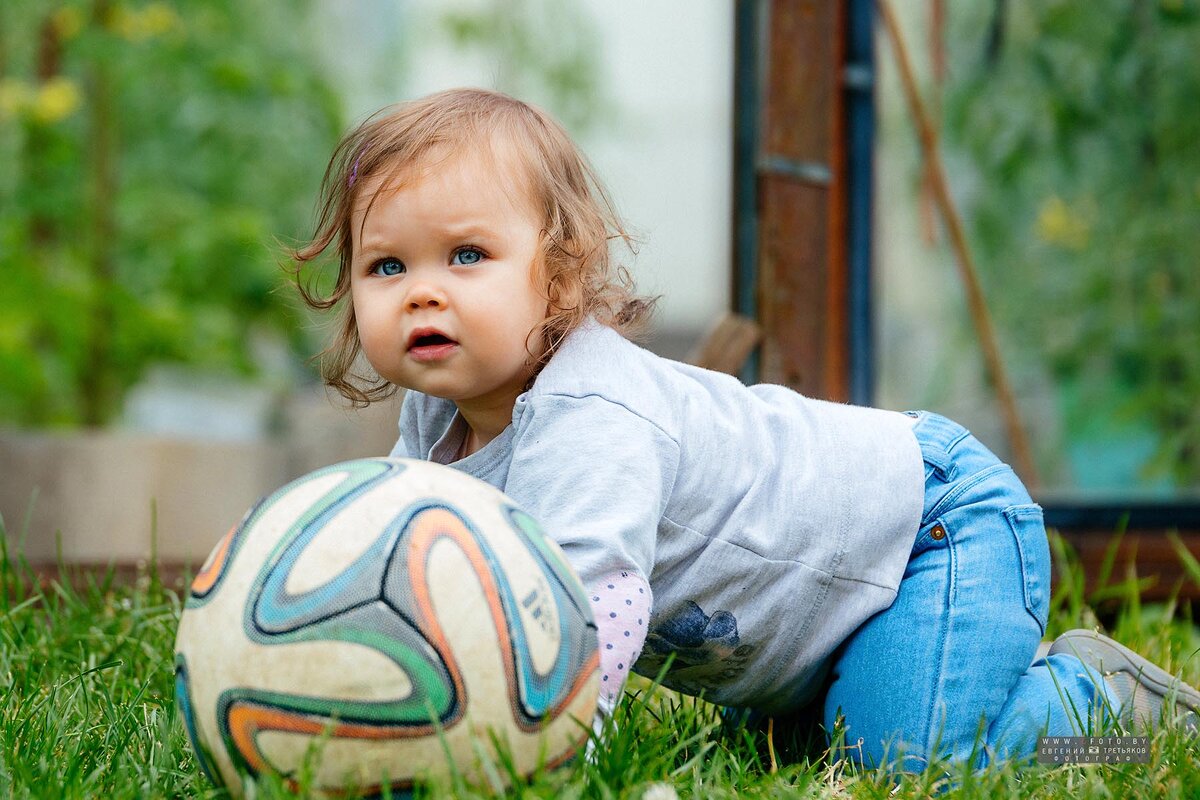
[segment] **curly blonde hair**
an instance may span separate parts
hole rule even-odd
[[[502,93],[477,89],[454,89],[384,109],[347,134],[336,147],[323,179],[314,236],[308,243],[291,251],[297,287],[305,303],[315,310],[330,310],[341,304],[333,342],[318,355],[323,380],[358,407],[391,395],[398,388],[377,375],[356,375],[353,368],[361,349],[352,302],[341,303],[349,296],[352,253],[351,216],[360,189],[371,177],[386,173],[393,182],[441,156],[474,150],[494,156],[496,142],[505,142],[505,151],[515,154],[520,181],[541,218],[539,251],[540,283],[550,312],[529,337],[541,346],[529,350],[536,375],[570,333],[590,317],[633,338],[644,332],[657,299],[637,296],[630,275],[610,254],[609,241],[620,240],[634,253],[634,241],[621,222],[608,195],[589,163],[561,126],[540,109]],[[302,279],[303,269],[333,246],[340,262],[332,290],[323,295]],[[375,189],[376,198],[388,180]]]

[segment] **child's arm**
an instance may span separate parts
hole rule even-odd
[[[619,404],[597,396],[577,397],[554,395],[536,398],[524,409],[505,491],[541,524],[575,568],[589,594],[597,624],[601,658],[602,708],[611,710],[644,643],[652,600],[648,581],[653,569],[658,528],[673,488],[679,457],[679,446],[661,428]]]
[[[639,656],[645,641],[651,603],[650,587],[643,578],[627,571],[621,571],[600,578],[588,587],[599,638],[601,683],[599,696],[601,709],[607,716],[611,714],[620,698],[623,687],[633,664]]]

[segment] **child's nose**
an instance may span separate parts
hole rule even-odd
[[[424,308],[439,308],[445,306],[448,301],[444,291],[432,282],[422,281],[411,285],[407,300],[407,307],[411,310],[418,310]]]

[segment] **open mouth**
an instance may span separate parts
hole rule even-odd
[[[429,334],[417,336],[410,345],[410,349],[414,349],[444,345],[457,344],[455,342],[444,335],[439,333]]]
[[[416,329],[409,338],[408,353],[415,361],[426,362],[438,361],[448,357],[457,350],[459,343],[435,329]]]

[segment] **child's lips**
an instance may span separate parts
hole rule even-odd
[[[459,346],[458,342],[439,329],[432,327],[419,327],[409,334],[407,352],[416,361],[424,363],[439,361],[449,357]]]
[[[446,359],[458,349],[459,345],[455,342],[443,342],[438,344],[415,345],[409,348],[408,353],[413,360],[424,363],[434,362]]]

